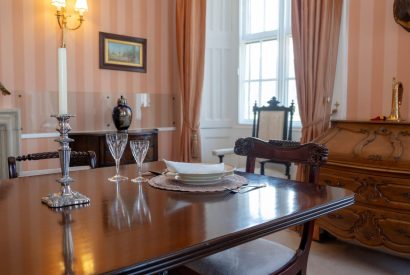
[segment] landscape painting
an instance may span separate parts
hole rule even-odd
[[[146,39],[100,32],[100,68],[104,69],[123,70],[127,71],[146,72]]]

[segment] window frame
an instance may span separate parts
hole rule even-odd
[[[269,79],[262,79],[262,63],[259,59],[259,78],[256,80],[245,78],[246,50],[246,45],[253,43],[259,43],[260,47],[260,60],[262,57],[262,42],[272,40],[278,40],[278,53],[277,74],[275,78],[269,80],[276,80],[277,99],[285,106],[289,106],[291,103],[288,98],[288,91],[289,81],[295,80],[295,76],[289,77],[288,73],[290,64],[294,60],[290,60],[289,49],[289,44],[292,39],[290,14],[291,0],[278,0],[279,10],[279,15],[278,30],[270,31],[265,31],[257,33],[246,33],[249,28],[248,24],[250,12],[247,11],[251,0],[241,0],[240,5],[240,10],[239,23],[240,27],[239,44],[239,67],[238,71],[239,83],[238,110],[238,124],[253,124],[253,118],[252,107],[255,102],[249,102],[250,109],[246,109],[248,99],[245,98],[246,93],[244,87],[246,83],[257,82],[260,84]],[[259,85],[258,100],[258,105],[266,104],[266,102],[261,102],[261,97],[262,85]],[[298,123],[299,117],[296,115],[294,122]],[[247,111],[249,119],[245,119]],[[265,16],[264,23],[265,25]]]

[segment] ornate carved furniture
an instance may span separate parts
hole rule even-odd
[[[200,274],[284,274],[306,274],[307,263],[312,237],[314,225],[314,221],[308,221],[303,224],[303,231],[299,247],[296,251],[268,240],[262,239],[258,239],[230,249],[218,253],[188,264],[188,268]],[[237,139],[234,150],[236,154],[247,157],[246,166],[246,172],[253,173],[255,169],[255,164],[256,158],[265,158],[274,161],[285,161],[293,163],[303,164],[305,171],[305,184],[319,184],[319,172],[320,166],[326,162],[328,151],[326,147],[322,145],[311,143],[302,145],[298,142],[275,140],[267,142],[252,137]],[[293,183],[284,181],[284,185]]]
[[[257,106],[256,101],[253,109],[254,117],[252,129],[252,137],[256,137],[265,140],[271,140],[275,139],[280,140],[292,140],[292,126],[294,110],[294,105],[293,101],[289,107],[279,106],[280,102],[274,97],[268,101],[268,105],[259,107]],[[265,173],[265,163],[280,163],[286,166],[285,174],[290,180],[290,169],[291,163],[280,160],[272,161],[274,160],[264,160],[260,162],[260,172],[263,176]],[[223,162],[224,155],[231,154],[233,153],[233,148],[225,148],[223,149],[217,149],[212,152],[215,155],[219,157],[220,162]]]
[[[105,136],[107,132],[103,131],[98,131],[96,132],[74,132],[69,134],[69,137],[74,139],[74,142],[70,143],[72,150],[82,151],[87,150],[92,150],[96,152],[97,160],[97,167],[114,166],[115,162],[110,153],[107,145]],[[145,139],[149,140],[150,145],[144,162],[149,162],[158,160],[158,129],[151,129],[153,130],[128,131],[128,140],[134,140]],[[130,147],[128,142],[121,159],[121,164],[131,164],[135,163]]]
[[[25,155],[14,157],[8,157],[8,162],[9,178],[17,178],[18,176],[16,165],[16,161],[37,160],[50,159],[55,158],[59,158],[59,154],[56,150],[55,152],[48,152],[36,153]],[[70,158],[70,166],[82,166],[89,165],[92,169],[96,167],[96,156],[93,151],[81,152],[72,151]]]
[[[364,246],[402,255],[406,257],[410,257],[410,124],[393,122],[347,121],[333,121],[330,129],[316,141],[327,146],[329,150],[328,163],[321,169],[320,184],[341,187],[354,191],[357,195],[355,205],[325,216],[316,221],[318,225],[340,239],[349,240]]]

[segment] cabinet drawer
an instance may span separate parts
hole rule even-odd
[[[403,209],[409,211],[410,207],[410,179],[382,175],[374,173],[369,174],[364,169],[362,173],[358,172],[345,171],[343,168],[339,169],[325,167],[321,169],[320,178],[320,183],[326,185],[346,188],[356,193],[356,201],[369,204],[390,207],[388,208]]]
[[[410,213],[406,213],[386,210],[381,210],[365,206],[357,204],[336,212],[325,215],[316,221],[318,225],[339,238],[347,240],[353,239],[357,240],[360,244],[370,247],[382,247],[402,253],[410,253]]]

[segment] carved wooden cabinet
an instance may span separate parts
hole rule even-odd
[[[354,191],[356,195],[356,203],[352,206],[320,218],[316,223],[322,228],[341,239],[349,240],[368,247],[379,249],[410,258],[410,123],[355,121],[332,121],[331,128],[321,137],[315,141],[326,145],[329,150],[328,163],[321,168],[320,184],[338,186]]]
[[[109,150],[105,136],[109,132],[103,131],[98,131],[94,132],[74,132],[69,134],[70,138],[74,139],[74,142],[70,143],[71,149],[75,151],[86,151],[90,150],[95,151],[97,159],[97,167],[114,166],[115,162]],[[157,161],[158,159],[158,129],[152,129],[150,130],[132,131],[128,131],[128,141],[121,160],[121,164],[130,164],[135,163],[129,143],[130,140],[140,140],[145,139],[149,140],[150,145],[144,162]]]

